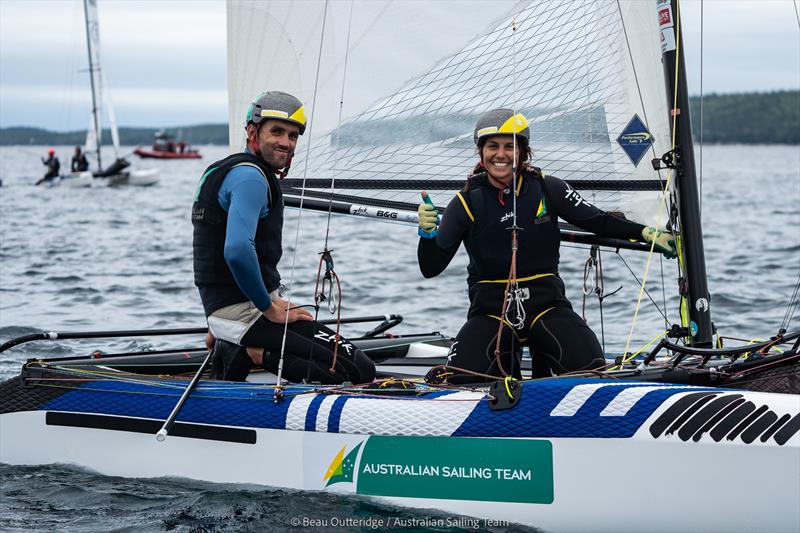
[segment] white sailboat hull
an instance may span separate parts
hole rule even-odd
[[[653,430],[680,400],[707,388],[659,387],[642,383],[619,388],[607,403],[595,401],[617,384],[570,386],[551,413],[532,425],[523,419],[522,403],[508,411],[478,413],[480,392],[454,392],[435,399],[347,398],[337,395],[300,394],[284,401],[285,419],[282,429],[183,422],[185,431],[191,426],[195,436],[170,436],[161,444],[141,425],[159,426],[160,419],[116,415],[87,418],[85,412],[42,410],[0,414],[0,461],[12,464],[68,463],[109,475],[141,478],[171,476],[225,483],[253,484],[292,489],[373,496],[394,504],[484,519],[525,524],[548,531],[567,532],[609,531],[796,532],[800,527],[800,432],[780,444],[773,438],[710,438],[708,431],[696,440]],[[736,394],[781,416],[800,413],[799,396],[727,390],[719,394]],[[648,394],[675,390],[628,437],[598,437],[620,431]],[[515,430],[498,422],[505,418],[542,435],[535,437],[500,436]],[[585,437],[558,435],[574,421],[576,430],[585,426]],[[352,458],[350,478],[332,477],[338,452],[340,475]],[[590,423],[592,409],[608,420],[608,427]],[[525,394],[550,394],[532,387]],[[471,432],[484,432],[488,436],[467,436]],[[215,439],[201,435],[217,430]],[[271,389],[259,388],[267,396]]]
[[[145,169],[133,170],[129,172],[128,183],[129,185],[138,186],[148,186],[153,185],[160,180],[160,170],[153,168]]]
[[[82,172],[69,174],[61,178],[58,186],[74,188],[82,188],[91,187],[93,184],[93,177],[91,171],[86,171]]]
[[[113,187],[126,185],[131,186],[150,186],[159,182],[160,178],[160,170],[153,168],[151,169],[141,169],[126,171],[122,173],[109,176],[97,177],[93,178],[95,183],[104,186],[109,186]]]

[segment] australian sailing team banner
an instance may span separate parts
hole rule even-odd
[[[322,477],[326,487],[342,483],[352,483],[356,493],[369,495],[464,500],[474,500],[548,504],[553,502],[553,488],[552,443],[545,440],[408,436],[372,436],[350,446],[343,446],[336,454]]]

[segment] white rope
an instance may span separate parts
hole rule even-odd
[[[280,388],[281,384],[283,366],[286,340],[288,332],[288,323],[289,311],[291,308],[291,296],[297,256],[300,229],[302,217],[305,194],[305,184],[307,177],[308,164],[304,166],[297,226],[294,243],[294,249],[289,281],[289,288],[282,341],[278,369],[276,387],[276,391]],[[311,109],[312,113],[316,111],[316,102],[323,46],[327,16],[328,1],[326,0],[324,7],[319,47]],[[306,145],[306,160],[308,162],[311,145],[313,124],[313,117],[308,127],[308,141]]]
[[[349,54],[351,33],[352,23],[353,7],[354,2],[351,0],[350,5],[347,36],[345,50],[345,54],[340,95],[339,109],[336,132],[336,145],[340,147],[340,140],[344,97],[346,82],[347,69]],[[324,249],[327,250],[329,238],[332,209],[333,195],[335,191],[335,184],[337,167],[333,165],[331,177],[330,196],[327,216],[326,231]]]

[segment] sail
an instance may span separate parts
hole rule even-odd
[[[291,170],[290,195],[305,181],[305,195],[326,198],[333,179],[336,193],[367,205],[416,206],[421,188],[427,188],[438,205],[447,203],[477,161],[471,130],[478,116],[490,108],[509,107],[524,114],[531,124],[533,164],[579,188],[586,199],[605,210],[617,210],[642,223],[663,225],[668,212],[659,189],[667,177],[652,169],[649,160],[661,156],[671,148],[655,1],[586,2],[582,0],[543,0],[518,3],[454,3],[426,7],[418,3],[357,2],[350,16],[350,3],[230,2],[228,6],[229,80],[232,148],[243,147],[242,116],[252,96],[265,89],[291,91],[305,101],[312,126],[302,139]],[[419,67],[405,55],[423,51],[428,65],[409,75],[406,66]]]
[[[102,87],[103,93],[103,97],[102,97],[107,115],[111,137],[115,160],[120,158],[120,142],[118,128],[116,118],[113,107],[109,85],[103,73],[101,71],[101,75],[103,82]]]
[[[100,43],[98,17],[96,0],[84,0],[84,5],[89,66],[88,66],[92,98],[90,112],[90,127],[87,132],[85,151],[89,153],[99,153],[102,142],[102,110],[103,106],[102,97],[102,79],[100,69]]]
[[[118,130],[109,92],[108,83],[102,70],[100,52],[100,38],[97,5],[97,0],[84,0],[87,44],[89,59],[89,71],[92,94],[92,102],[90,112],[90,126],[87,130],[87,136],[85,144],[85,153],[99,153],[102,145],[103,113],[104,108],[108,118],[115,158],[119,158],[120,144]]]

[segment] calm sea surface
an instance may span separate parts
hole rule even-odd
[[[0,147],[0,342],[39,330],[69,331],[203,326],[204,320],[198,296],[192,281],[190,206],[196,182],[205,166],[228,153],[221,147],[203,147],[204,160],[139,163],[161,168],[161,183],[151,188],[102,188],[80,189],[33,187],[43,168],[39,160],[46,147]],[[360,499],[250,487],[207,484],[175,479],[133,480],[105,477],[63,466],[23,467],[0,465],[0,527],[4,531],[221,531],[290,529],[287,516],[403,519],[398,527],[430,515],[393,508]],[[796,146],[708,146],[703,149],[703,224],[713,320],[723,335],[749,339],[773,335],[783,319],[790,294],[800,272],[800,149]],[[334,215],[330,243],[343,285],[345,316],[398,313],[406,318],[395,334],[437,330],[454,336],[466,315],[465,254],[460,254],[441,277],[424,281],[416,265],[416,228]],[[639,253],[602,252],[606,292],[623,287],[604,301],[602,326],[596,296],[586,298],[586,317],[599,336],[603,331],[607,353],[618,354],[624,349],[639,288],[622,259],[641,278],[646,260]],[[296,301],[309,302],[325,234],[325,215],[291,210],[287,214],[281,272]],[[27,357],[84,354],[95,349],[112,350],[200,346],[202,339],[140,338],[27,344],[0,355],[0,380],[15,376]],[[670,323],[679,321],[675,301],[675,261],[653,261],[646,287]],[[581,312],[583,267],[588,250],[562,246],[561,272],[576,311]],[[631,346],[637,348],[663,331],[665,318],[648,299],[644,299]],[[463,524],[434,531],[474,530]],[[56,149],[62,160],[70,152],[68,146]],[[523,531],[513,527],[482,530]],[[792,326],[800,327],[800,316],[794,316]],[[294,244],[299,221],[297,254]],[[434,198],[444,205],[450,198]],[[347,329],[353,336],[363,329]]]

